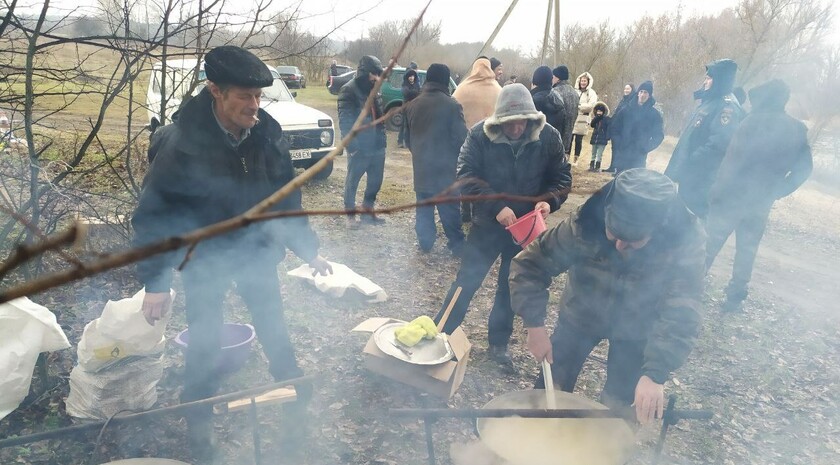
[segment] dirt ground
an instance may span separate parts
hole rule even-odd
[[[713,409],[713,420],[683,422],[670,430],[661,464],[840,464],[840,317],[838,295],[840,237],[840,191],[812,182],[776,206],[758,256],[750,296],[742,314],[723,314],[718,309],[731,268],[732,242],[726,246],[707,280],[706,315],[702,337],[689,361],[667,385],[667,392],[679,396],[678,407]],[[538,367],[524,347],[524,333],[518,320],[511,349],[519,374],[507,375],[486,357],[486,320],[492,303],[495,266],[474,299],[463,327],[474,346],[463,386],[448,402],[364,370],[361,353],[367,336],[349,331],[372,315],[406,319],[435,314],[458,269],[459,261],[448,253],[442,231],[433,251],[423,254],[416,245],[412,211],[387,216],[387,224],[348,232],[341,217],[316,217],[311,220],[321,239],[323,256],[346,265],[382,286],[390,296],[385,303],[367,304],[355,299],[332,299],[284,274],[302,263],[291,254],[278,268],[288,321],[301,365],[307,373],[319,375],[309,421],[289,424],[279,406],[267,406],[258,412],[262,463],[419,465],[427,462],[422,423],[391,418],[387,409],[399,407],[477,408],[504,392],[530,388]],[[78,442],[68,438],[0,451],[0,463],[82,464],[142,456],[158,456],[188,461],[183,422],[172,417],[138,426],[114,428],[102,436],[100,449],[94,451],[95,433]],[[42,304],[65,310],[62,324],[75,344],[85,322],[97,316],[104,301],[132,295],[137,287],[127,269],[43,295]],[[61,402],[68,389],[65,384],[0,423],[0,435],[24,434],[69,424]],[[223,457],[218,463],[244,465],[255,463],[250,418],[242,412],[215,420]],[[384,207],[413,202],[410,153],[396,148],[395,134],[390,134],[384,184],[378,201]],[[344,182],[345,158],[338,159],[332,177],[304,188],[305,208],[340,208]],[[441,420],[433,425],[438,463],[449,464],[449,447],[475,441],[474,426],[463,420]],[[610,178],[607,174],[585,172],[582,162],[574,171],[574,191],[562,209],[550,217],[555,224]],[[223,393],[270,381],[263,352],[255,349],[244,370],[223,380]],[[159,387],[159,406],[176,404],[184,358],[170,343],[165,355],[166,373]],[[605,375],[604,367],[595,360],[587,362],[578,385],[578,393],[597,400]],[[640,429],[637,451],[630,464],[650,463],[659,425]],[[249,322],[241,301],[232,293],[228,303],[227,321]],[[183,299],[179,294],[167,334],[173,338],[184,326]],[[651,158],[651,168],[663,170],[674,141],[669,139]],[[66,376],[73,354],[57,355],[58,375]],[[565,283],[562,275],[552,286],[552,316]],[[605,356],[604,344],[595,353]]]

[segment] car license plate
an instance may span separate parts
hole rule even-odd
[[[291,150],[290,155],[292,160],[303,160],[312,158],[311,150],[305,149],[303,150]]]

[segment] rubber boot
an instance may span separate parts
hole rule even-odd
[[[595,161],[593,160],[594,161],[590,161],[589,170],[587,170],[591,172],[595,171]]]
[[[601,167],[601,163],[602,162],[598,161],[596,163],[595,161],[594,171],[600,171]]]

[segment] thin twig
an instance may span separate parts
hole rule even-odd
[[[16,247],[7,260],[0,265],[0,278],[4,277],[8,272],[31,259],[40,255],[47,251],[59,249],[57,248],[76,242],[79,236],[80,230],[75,224],[70,228],[40,242],[32,244],[21,244]]]
[[[0,211],[9,215],[10,216],[25,228],[31,231],[43,241],[47,240],[47,235],[34,225],[24,216],[0,204]],[[61,250],[56,249],[55,251],[63,258],[67,261],[78,267],[84,266],[82,262],[76,257]],[[0,273],[0,280],[4,277],[5,273]]]
[[[429,0],[418,16],[403,42],[373,87],[361,111],[350,132],[336,146],[330,153],[268,197],[241,215],[185,234],[179,237],[171,237],[159,242],[108,257],[83,267],[56,273],[24,283],[0,293],[0,303],[19,297],[26,296],[119,267],[156,255],[167,252],[245,227],[258,220],[259,216],[300,188],[333,161],[335,157],[342,153],[347,145],[360,131],[377,122],[366,125],[361,124],[367,116],[376,96],[415,32],[431,2]]]

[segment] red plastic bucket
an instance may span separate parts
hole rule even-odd
[[[546,225],[544,219],[538,210],[534,210],[517,219],[518,220],[506,228],[512,236],[514,242],[524,248],[540,234],[546,230]]]

